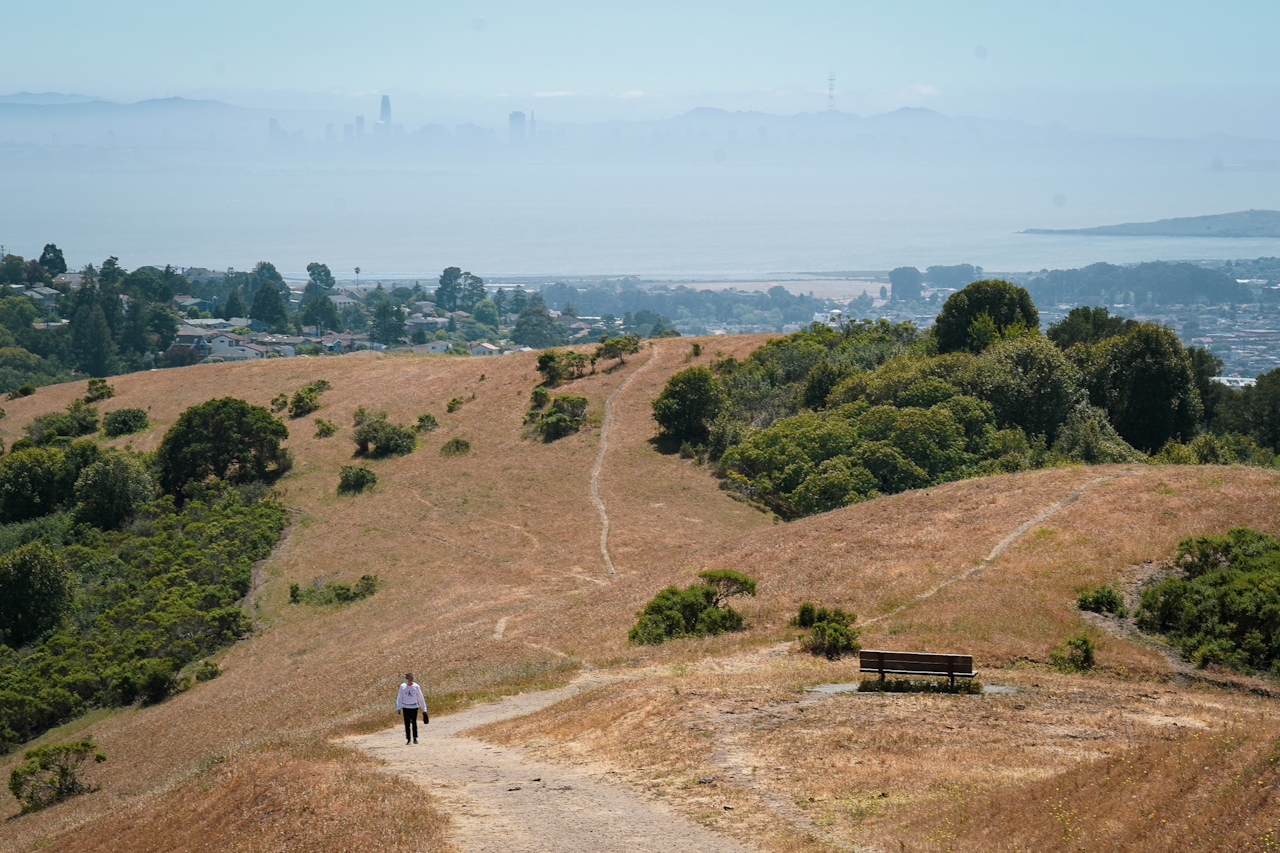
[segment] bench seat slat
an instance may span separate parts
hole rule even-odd
[[[880,672],[896,674],[948,676],[970,678],[977,675],[971,655],[961,655],[888,651],[878,650],[862,650],[860,654],[860,669],[864,672]]]

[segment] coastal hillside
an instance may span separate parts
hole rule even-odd
[[[1165,219],[1151,222],[1131,223],[1075,229],[1028,229],[1022,232],[1028,234],[1079,235],[1098,236],[1177,237],[1259,238],[1274,238],[1280,235],[1280,211],[1268,210],[1250,210],[1221,214]]]
[[[258,567],[245,607],[257,628],[217,658],[223,674],[155,705],[94,713],[41,738],[41,743],[92,735],[109,759],[86,772],[99,791],[5,823],[0,850],[450,850],[455,817],[434,787],[400,784],[343,737],[391,728],[395,689],[407,669],[422,681],[435,718],[505,694],[560,686],[587,671],[602,685],[525,717],[491,726],[482,735],[608,777],[744,843],[767,850],[922,849],[945,830],[957,849],[984,849],[1001,828],[1029,849],[1045,849],[1045,832],[1062,832],[1044,787],[1067,778],[1088,809],[1115,802],[1110,764],[1119,757],[1183,756],[1206,768],[1199,783],[1174,790],[1133,783],[1138,803],[1195,804],[1197,820],[1232,821],[1253,835],[1223,835],[1225,846],[1183,847],[1138,829],[1131,850],[1248,849],[1275,815],[1274,782],[1239,791],[1225,782],[1279,733],[1266,684],[1219,672],[1198,673],[1124,625],[1078,612],[1075,596],[1100,584],[1134,585],[1171,559],[1181,538],[1244,524],[1275,533],[1280,487],[1272,470],[1214,466],[1074,466],[975,479],[872,500],[789,523],[732,498],[703,465],[657,446],[650,403],[678,370],[750,352],[764,336],[652,340],[618,366],[564,382],[555,392],[587,398],[587,428],[547,444],[524,426],[531,391],[540,380],[533,353],[493,358],[375,354],[208,365],[116,377],[101,410],[146,409],[151,428],[110,443],[151,451],[185,408],[212,398],[235,395],[259,406],[321,379],[331,383],[314,415],[286,420],[294,466],[274,487],[291,520],[276,551]],[[804,601],[856,611],[866,647],[971,653],[988,684],[1008,689],[984,696],[859,696],[804,688],[857,681],[855,658],[831,661],[800,652],[789,620]],[[758,595],[742,605],[747,631],[637,648],[626,641],[637,610],[667,584],[686,585],[707,568],[735,568],[759,579]],[[352,416],[359,406],[406,425],[428,412],[440,424],[406,457],[360,460],[378,475],[370,492],[338,495],[339,469],[353,463]],[[86,391],[84,382],[48,387],[6,404],[0,434],[10,447],[35,416],[62,410]],[[290,588],[354,582],[366,573],[379,577],[375,594],[341,606],[291,602]],[[1050,664],[1069,638],[1084,633],[1096,642],[1098,664],[1090,674],[1062,674]],[[1233,749],[1201,752],[1196,732],[1235,739]],[[454,438],[469,442],[469,453],[441,455]],[[336,435],[318,437],[315,417],[337,425]],[[1007,817],[990,805],[1003,797],[1019,803]]]

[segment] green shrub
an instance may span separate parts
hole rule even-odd
[[[724,603],[730,598],[740,595],[755,595],[756,583],[754,579],[733,570],[708,570],[698,576],[706,582],[693,584],[683,590],[673,586],[663,589],[637,613],[638,620],[628,633],[629,642],[638,645],[657,645],[668,639],[684,637],[703,637],[743,629],[743,616]]]
[[[104,530],[117,529],[142,506],[155,497],[156,485],[149,469],[140,459],[128,454],[114,451],[105,453],[100,459],[84,469],[76,480],[74,488],[75,502],[74,516],[77,522],[89,524]]]
[[[330,582],[314,581],[311,586],[304,588],[295,583],[290,585],[290,601],[295,604],[328,605],[339,605],[371,597],[379,588],[379,580],[376,575],[364,574],[353,585],[339,582]]]
[[[315,419],[316,429],[315,437],[320,438],[325,438],[333,436],[337,431],[337,427],[331,422],[320,418]]]
[[[300,418],[312,413],[320,408],[319,395],[331,387],[330,383],[326,380],[321,379],[303,386],[293,396],[288,407],[290,418]]]
[[[372,488],[377,483],[377,476],[372,470],[363,466],[342,466],[340,470],[340,476],[338,488],[338,494],[357,494]]]
[[[449,413],[453,413],[460,409],[464,405],[466,401],[459,397],[454,397],[449,400],[446,405],[446,411]]]
[[[54,413],[38,416],[25,428],[29,439],[37,445],[42,446],[61,439],[73,438],[98,432],[99,418],[97,408],[78,399],[68,405],[65,413]]]
[[[357,446],[357,455],[378,458],[405,455],[412,452],[416,447],[416,430],[387,421],[387,413],[382,411],[370,415],[361,408],[357,411],[363,414],[353,433],[353,439]]]
[[[83,400],[87,403],[92,403],[113,397],[115,393],[114,388],[108,384],[105,379],[97,378],[88,379],[87,392]]]
[[[709,437],[709,428],[725,404],[725,393],[710,371],[704,367],[691,367],[670,377],[662,393],[652,402],[653,418],[657,422],[661,434],[676,445],[686,440],[694,444],[705,444]]]
[[[0,556],[0,642],[14,648],[19,648],[55,627],[65,615],[70,603],[70,578],[65,560],[41,541],[27,544]]]
[[[1067,639],[1064,649],[1056,649],[1050,652],[1050,662],[1058,671],[1066,673],[1082,673],[1091,670],[1095,663],[1095,646],[1092,640],[1086,634]]]
[[[439,423],[433,414],[428,412],[419,415],[417,421],[417,431],[429,433],[439,428]]]
[[[1143,591],[1137,616],[1140,629],[1161,634],[1180,648],[1183,657],[1201,667],[1214,663],[1241,670],[1280,673],[1280,539],[1244,527],[1231,529],[1226,535],[1189,538],[1180,543],[1176,563],[1182,575],[1169,578]]]
[[[143,409],[133,408],[124,408],[107,413],[103,420],[103,434],[109,438],[138,433],[149,428],[150,424],[147,413]]]
[[[278,412],[285,410],[288,406],[289,402],[289,398],[287,394],[283,392],[273,397],[270,403],[271,411]]]
[[[200,664],[195,673],[195,678],[197,682],[205,682],[213,680],[223,673],[217,663],[211,660],[206,659]]]
[[[454,437],[445,442],[440,449],[440,455],[444,457],[451,457],[469,454],[471,451],[471,444],[466,440],[459,437]]]
[[[108,759],[91,738],[78,741],[44,745],[28,751],[24,755],[24,762],[10,771],[9,790],[21,804],[21,813],[27,814],[50,806],[74,796],[95,790],[78,778],[79,769],[84,761],[91,759],[98,764]]]
[[[549,403],[551,399],[550,393],[544,385],[534,386],[530,396],[530,403],[531,409],[537,411],[545,408]]]
[[[832,660],[839,659],[842,655],[859,651],[862,645],[857,641],[861,631],[851,627],[856,620],[856,614],[837,608],[818,607],[809,602],[801,604],[796,615],[790,622],[791,626],[808,629],[808,633],[801,640],[801,647],[815,655],[821,654]]]
[[[1127,610],[1124,605],[1122,596],[1113,588],[1104,586],[1081,593],[1077,600],[1078,609],[1103,614],[1112,614],[1120,616],[1127,616]]]
[[[290,401],[288,408],[288,413],[291,418],[300,418],[312,413],[320,408],[319,393],[310,386],[306,386],[296,391]]]
[[[74,498],[74,486],[82,471],[100,458],[102,450],[90,440],[81,440],[62,447],[47,447],[21,446],[21,442],[16,442],[10,454],[0,459],[0,523],[19,522],[42,516],[71,505]]]
[[[586,423],[586,412],[589,402],[587,398],[573,395],[562,395],[556,397],[546,411],[536,415],[534,422],[534,429],[545,441],[550,442],[577,432]]]
[[[36,394],[36,386],[29,384],[24,384],[19,387],[9,392],[7,396],[7,400],[13,400]]]
[[[177,686],[177,672],[179,668],[179,662],[171,658],[149,658],[141,662],[138,668],[139,677],[137,681],[139,695],[145,704],[158,704],[174,692]]]

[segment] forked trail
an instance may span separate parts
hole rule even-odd
[[[472,707],[420,727],[419,745],[406,745],[400,725],[377,733],[347,738],[354,746],[384,761],[387,770],[427,787],[454,821],[453,839],[464,853],[541,853],[552,850],[568,853],[639,853],[694,850],[710,853],[752,853],[752,848],[711,831],[678,814],[665,803],[602,775],[538,760],[521,748],[492,745],[465,734],[467,730],[497,721],[528,715],[580,693],[622,678],[645,677],[634,670],[623,677],[588,671],[566,687],[517,695]],[[1133,471],[1123,471],[1092,479],[1031,517],[1001,540],[980,563],[914,598],[884,618],[984,569],[1025,532],[1078,499],[1087,489]],[[607,547],[608,520],[596,486],[606,447],[611,402],[645,363],[610,395],[592,482],[592,497],[602,517],[601,551],[612,574]],[[735,656],[732,663],[749,669],[785,651],[786,645]],[[501,620],[494,633],[501,637],[506,621]],[[703,661],[697,667],[731,663]]]
[[[350,739],[357,747],[386,762],[386,769],[428,787],[454,821],[452,839],[464,853],[640,853],[676,851],[705,851],[709,853],[751,853],[751,849],[710,831],[675,813],[661,802],[584,772],[533,759],[520,748],[495,746],[458,733],[475,726],[532,713],[585,689],[608,682],[607,677],[589,674],[564,688],[518,695],[467,709],[419,727],[419,745],[406,745],[400,727]]]

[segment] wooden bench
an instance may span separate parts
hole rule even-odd
[[[954,689],[956,678],[972,678],[976,676],[972,655],[917,653],[863,649],[860,653],[860,671],[865,672],[878,672],[882,682],[887,674],[948,677]]]

